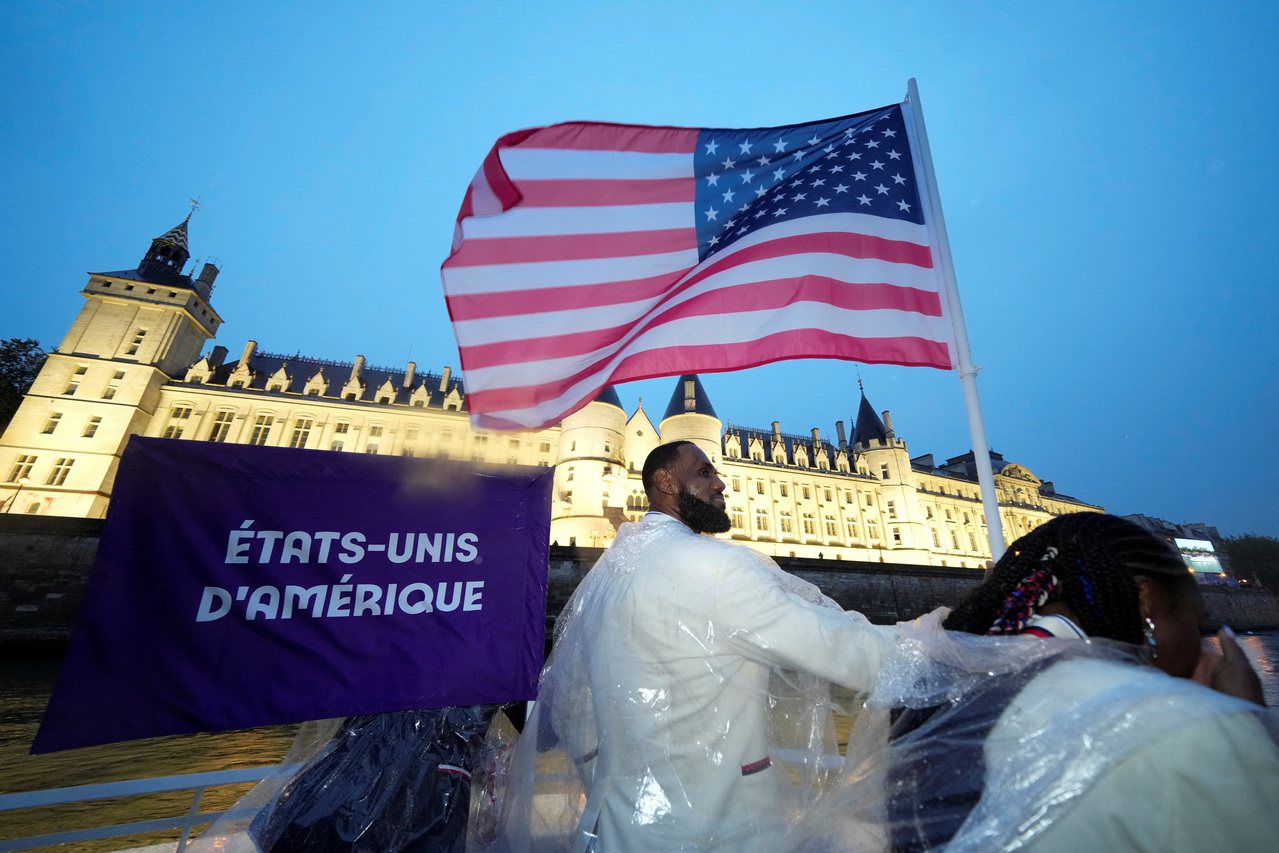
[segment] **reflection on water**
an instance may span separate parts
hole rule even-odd
[[[0,661],[0,794],[137,778],[259,766],[279,762],[289,748],[296,726],[287,726],[222,733],[159,738],[79,749],[37,756],[27,754],[46,705],[60,664],[56,661],[22,662]],[[172,816],[186,812],[191,800],[191,792],[173,792],[0,815],[0,838],[11,838],[85,827]],[[178,837],[175,832],[106,840],[57,848],[70,851],[106,851]],[[208,791],[201,802],[202,811],[229,807],[252,786],[245,784]]]
[[[27,754],[54,682],[59,664],[55,661],[25,662],[1,661],[0,666],[0,793],[5,793],[147,777],[259,766],[279,762],[288,750],[297,727],[285,726],[224,733],[160,738],[87,748],[39,756]],[[20,815],[0,815],[0,839],[66,829],[168,816],[184,812],[191,799],[188,791],[73,806],[47,808]],[[1261,676],[1268,704],[1279,708],[1279,633],[1240,635],[1239,641]],[[65,851],[105,851],[176,837],[176,832],[62,847]],[[204,811],[229,807],[252,786],[241,785],[208,792],[201,804]],[[1215,647],[1215,637],[1206,642]]]

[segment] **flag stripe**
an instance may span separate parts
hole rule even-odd
[[[462,360],[468,383],[468,394],[509,388],[542,386],[543,390],[533,392],[540,401],[559,393],[561,379],[569,376],[578,379],[600,369],[609,369],[628,354],[649,349],[684,345],[692,342],[727,345],[747,342],[791,328],[820,329],[867,338],[917,337],[935,341],[945,340],[947,327],[943,319],[888,309],[869,311],[849,311],[817,303],[797,303],[781,309],[758,312],[738,312],[725,316],[694,316],[678,318],[633,333],[625,340],[599,351],[581,355],[538,360],[527,358],[519,362],[488,368],[475,368],[468,364],[464,353]]]
[[[794,278],[765,280],[714,289],[683,301],[653,318],[650,325],[657,325],[684,317],[778,309],[797,302],[816,302],[847,310],[889,309],[941,317],[940,299],[936,293],[882,283],[851,284],[823,276],[808,275]],[[462,354],[468,370],[519,362],[586,354],[613,345],[635,327],[634,322],[624,322],[613,327],[464,347]]]
[[[501,165],[508,179],[517,185],[524,180],[540,180],[563,179],[582,180],[621,179],[626,180],[649,179],[684,179],[692,181],[694,174],[692,158],[686,153],[650,153],[619,151],[583,151],[528,148],[502,149],[499,153]]]
[[[499,265],[478,265],[462,267],[444,267],[443,276],[446,283],[446,295],[450,297],[477,294],[507,294],[527,292],[531,300],[537,298],[533,291],[583,285],[610,284],[661,276],[675,282],[698,263],[696,247],[690,246],[677,251],[632,257],[619,257],[511,263]]]
[[[589,150],[651,153],[676,153],[691,154],[696,144],[700,131],[688,128],[658,127],[584,122],[558,124],[538,129],[532,133],[524,144],[530,147],[554,149]]]
[[[912,244],[904,246],[856,235],[798,235],[751,246],[718,257],[710,264],[696,270],[677,285],[678,275],[660,275],[629,282],[606,282],[596,285],[567,287],[562,297],[553,290],[505,291],[487,296],[480,303],[465,295],[449,298],[450,309],[457,302],[463,313],[453,315],[459,340],[475,343],[475,327],[466,321],[566,310],[578,311],[574,326],[589,328],[620,321],[610,307],[644,299],[645,303],[634,306],[633,320],[638,321],[644,313],[652,308],[662,282],[666,282],[672,297],[709,278],[727,286],[755,279],[785,278],[793,261],[803,264],[814,273],[853,283],[882,282],[929,290],[935,288],[935,276],[922,262],[930,262],[926,249]],[[520,328],[494,322],[484,334],[485,340],[510,334],[520,338]],[[610,309],[611,320],[593,323],[591,319],[597,308]],[[903,257],[922,265],[899,263]],[[538,323],[555,322],[542,316]],[[875,250],[886,258],[871,256]]]
[[[679,229],[691,229],[694,225],[690,205],[674,202],[662,204],[633,204],[590,207],[515,208],[500,216],[472,218],[463,223],[464,239],[491,239],[513,237],[580,235]]]
[[[692,203],[695,197],[695,182],[686,178],[664,178],[664,179],[634,180],[599,179],[523,180],[517,185],[522,197],[521,205],[529,207],[577,207],[614,205],[619,197],[633,204],[649,204],[671,202]]]
[[[547,412],[562,410],[571,398],[570,406],[589,400],[606,382],[623,382],[683,373],[747,368],[782,360],[818,355],[867,363],[888,363],[949,369],[951,364],[948,347],[945,343],[906,336],[870,339],[821,329],[799,328],[775,333],[757,340],[727,344],[683,344],[642,351],[625,356],[612,371],[592,371],[554,383],[562,391],[559,397],[547,397],[532,393],[547,387],[506,389],[468,394],[468,404],[473,410],[502,412],[513,421],[529,428],[546,426],[563,416],[547,416]]]
[[[449,260],[450,266],[464,266],[563,260],[568,259],[597,259],[663,253],[692,249],[696,246],[696,232],[690,228],[618,233],[532,237],[519,237],[465,240]]]

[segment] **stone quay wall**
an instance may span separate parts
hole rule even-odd
[[[33,646],[58,647],[68,640],[95,555],[103,522],[98,520],[0,514],[0,651],[20,652]],[[797,558],[777,558],[782,568],[812,583],[846,609],[856,609],[876,623],[885,624],[912,619],[939,606],[952,606],[982,579],[976,570],[926,567],[888,563],[860,563]],[[1229,624],[1237,630],[1266,630],[1279,628],[1279,599],[1266,590],[1204,588],[1205,603],[1212,625]],[[552,545],[549,561],[547,615],[548,631],[575,588],[602,553],[602,549]]]

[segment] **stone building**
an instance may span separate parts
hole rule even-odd
[[[837,421],[833,440],[814,429],[804,435],[732,424],[719,418],[699,377],[681,376],[657,424],[640,403],[628,416],[612,387],[554,428],[514,433],[476,430],[469,423],[464,385],[446,366],[439,373],[368,365],[362,355],[345,362],[263,352],[250,340],[234,362],[222,345],[203,352],[223,321],[211,304],[218,268],[206,263],[194,279],[188,272],[188,221],[155,238],[135,269],[90,274],[80,313],[39,374],[0,442],[0,504],[6,512],[92,518],[105,516],[122,450],[132,434],[167,438],[556,467],[552,511],[552,538],[563,545],[605,546],[621,522],[641,516],[646,507],[639,472],[646,454],[660,442],[687,438],[702,447],[723,472],[733,530],[727,535],[773,555],[977,568],[990,556],[972,452],[938,464],[929,453],[911,458],[887,411],[880,417],[863,394],[850,437]],[[991,452],[1004,528],[1010,541],[1058,513],[1101,509],[1061,494],[1026,468]]]

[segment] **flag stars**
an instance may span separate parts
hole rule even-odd
[[[830,202],[828,198],[822,197],[814,201],[817,208],[829,206]]]
[[[750,183],[754,177],[754,173],[749,169],[742,174],[742,179],[743,183]]]
[[[751,153],[752,143],[748,141],[739,144],[740,154],[742,157]]]
[[[821,167],[816,165],[808,169],[808,173],[812,174],[821,171]]]
[[[786,142],[779,138],[779,140],[774,144],[775,152],[780,154],[785,152],[786,146]]]
[[[815,146],[821,143],[820,138],[815,135],[807,141],[807,144],[811,146]]]
[[[804,155],[804,151],[796,151],[791,154],[797,162],[802,160]]]
[[[756,161],[761,168],[767,166],[771,164],[771,160],[767,155],[762,156]]]
[[[891,138],[896,136],[896,131],[890,128],[887,128],[882,131],[883,136]]]
[[[909,212],[912,206],[903,200],[898,200],[897,204],[900,210],[904,212]]]
[[[718,213],[717,209],[712,207],[707,209],[704,213],[708,222],[717,220]]]
[[[735,194],[733,190],[729,189],[722,194],[722,198],[724,202],[732,202]]]
[[[787,212],[787,208],[778,208],[773,211],[773,216],[776,217],[784,216]]]
[[[896,185],[903,185],[907,182],[905,178],[899,174],[895,174],[892,176]]]
[[[864,194],[861,196],[857,197],[857,199],[861,205],[871,205],[871,199]]]
[[[889,158],[893,160],[898,160],[901,158],[901,154],[895,150],[890,150],[888,153]]]
[[[832,174],[841,173],[843,172],[845,167],[842,165],[832,165],[829,170]]]
[[[882,169],[885,164],[877,160],[871,163],[872,168],[877,169]]]
[[[849,161],[861,159],[861,152],[854,151],[849,154],[847,158]]]
[[[859,171],[853,174],[854,180],[861,181],[865,180],[867,178],[867,174]]]
[[[881,184],[875,187],[877,193],[883,195],[887,195],[889,191],[888,187]]]
[[[792,201],[794,202],[798,202],[802,201],[806,199],[806,193],[798,193],[793,196]]]
[[[785,168],[778,168],[773,173],[773,181],[781,181],[785,174]]]
[[[710,173],[706,178],[708,186],[717,186],[717,182],[720,176],[715,173]]]
[[[815,187],[822,186],[825,184],[825,179],[819,178],[813,180],[809,186]]]
[[[736,162],[730,158],[726,158],[721,164],[726,170],[730,170],[734,168],[736,164]]]
[[[713,140],[706,144],[705,148],[707,156],[713,156],[717,153],[718,143]]]
[[[768,193],[768,189],[761,185],[754,190],[755,194],[757,198],[761,198]]]
[[[879,147],[879,142],[872,139],[868,139],[865,143],[865,147],[869,149]]]
[[[837,194],[841,194],[846,192],[850,189],[848,186],[841,183],[842,184],[837,185],[834,189]]]

